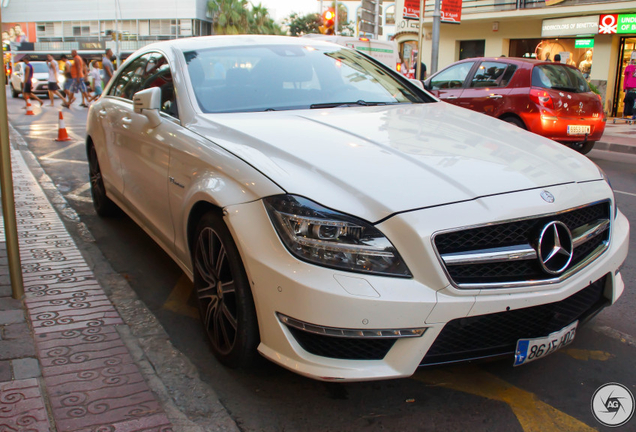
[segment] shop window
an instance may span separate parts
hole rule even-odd
[[[468,41],[460,41],[460,45],[459,60],[470,58],[479,57],[483,57],[485,53],[485,40],[470,40]]]

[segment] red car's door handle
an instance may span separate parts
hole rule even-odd
[[[441,97],[441,99],[452,100],[458,99],[458,97],[453,95],[445,97]]]
[[[492,99],[499,99],[503,98],[503,96],[498,94],[493,94],[489,95],[489,98]]]

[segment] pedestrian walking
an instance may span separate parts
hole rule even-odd
[[[54,95],[56,94],[62,99],[63,103],[66,103],[66,99],[61,92],[58,84],[59,80],[59,67],[58,62],[54,59],[52,55],[48,54],[47,57],[48,75],[49,73],[48,82],[48,92],[50,101],[52,106],[54,106]]]
[[[36,96],[32,91],[32,87],[33,71],[33,67],[30,63],[30,59],[28,55],[23,58],[24,66],[24,72],[23,91],[22,91],[27,107],[29,104],[29,99],[36,100],[40,103],[40,107],[43,105],[43,101]]]
[[[624,71],[623,89],[625,93],[624,104],[624,108],[623,117],[631,117],[632,119],[636,119],[636,50],[631,55],[630,63],[626,67]]]
[[[63,89],[67,97],[67,101],[61,104],[65,107],[69,109],[71,103],[76,99],[71,91],[72,83],[73,85],[72,70],[72,64],[69,60],[66,55],[61,55],[61,61],[64,61],[64,74],[65,80]]]
[[[89,102],[96,100],[101,96],[102,92],[102,73],[97,60],[92,61],[92,68],[89,75],[92,79],[92,84],[94,95]]]
[[[104,83],[104,87],[108,84],[114,73],[114,69],[113,64],[111,60],[113,56],[112,50],[109,47],[105,52],[104,56],[102,58],[103,79]]]
[[[73,64],[71,68],[71,75],[73,83],[69,91],[73,94],[79,91],[82,95],[83,102],[80,106],[88,107],[85,102],[89,98],[84,80],[84,63],[81,57],[78,55],[77,50],[73,49],[71,53],[73,60]],[[74,99],[69,101],[67,107],[71,106],[74,100]]]

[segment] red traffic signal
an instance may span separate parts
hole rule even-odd
[[[331,8],[322,13],[322,25],[319,27],[320,33],[330,35],[334,34],[335,13]]]

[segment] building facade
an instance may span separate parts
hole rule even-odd
[[[624,69],[636,47],[636,1],[618,0],[463,0],[461,24],[441,24],[438,64],[440,69],[458,60],[470,57],[487,56],[491,57],[506,56],[553,59],[555,54],[561,55],[562,61],[577,66],[589,80],[599,88],[603,97],[606,113],[620,117],[623,111],[622,77]],[[404,0],[396,0],[396,38],[403,59],[408,59],[413,51],[417,50],[419,21],[404,18]],[[424,26],[423,57],[425,64],[430,64],[432,43],[432,17],[435,0],[426,0]]]
[[[113,40],[117,33],[122,52],[129,53],[149,43],[160,40],[212,34],[212,22],[207,13],[207,0],[55,0],[2,0],[2,27],[3,41],[7,38],[12,42],[34,44],[27,49],[37,52],[67,52],[74,48],[86,52],[103,50],[107,47],[116,48],[116,44]]]

